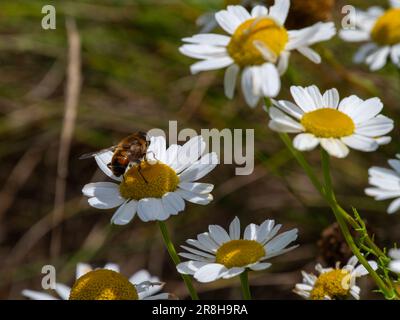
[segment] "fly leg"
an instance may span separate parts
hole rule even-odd
[[[142,177],[146,184],[148,184],[148,182],[144,176],[143,175],[141,171],[141,164],[139,164],[138,167],[138,172],[141,177]]]

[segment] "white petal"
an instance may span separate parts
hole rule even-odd
[[[288,51],[284,51],[280,54],[277,68],[279,73],[281,76],[287,71],[289,63],[290,56],[290,52]]]
[[[213,240],[211,238],[207,232],[200,234],[197,236],[197,240],[204,246],[208,248],[209,251],[213,252],[217,251],[218,247],[219,247],[217,243]]]
[[[293,146],[300,151],[306,151],[313,150],[319,143],[319,139],[314,136],[313,134],[305,133],[301,133],[296,136],[293,141]]]
[[[240,221],[238,217],[235,217],[231,223],[229,227],[229,235],[232,240],[236,240],[240,239]]]
[[[252,68],[253,67],[249,67],[245,68],[242,75],[241,82],[242,89],[246,102],[249,106],[254,108],[257,104],[260,98],[259,96],[255,94],[256,88],[254,88],[254,86],[255,80],[253,79],[254,75]]]
[[[107,209],[114,208],[122,204],[126,199],[122,198],[120,194],[118,185],[114,183],[106,182],[101,182],[97,183],[90,183],[85,185],[82,191],[84,195],[89,196],[88,202],[91,206],[100,209]]]
[[[213,199],[213,196],[210,194],[199,194],[180,189],[179,189],[175,192],[185,200],[190,202],[193,203],[201,205],[206,205],[210,203]]]
[[[187,246],[181,245],[181,247],[189,252],[197,255],[200,256],[213,260],[215,259],[215,256],[199,250],[192,248]]]
[[[325,139],[320,139],[320,143],[323,148],[332,156],[339,158],[343,158],[347,156],[349,152],[349,150],[345,144],[341,141],[333,138],[327,139],[323,138]]]
[[[360,124],[366,121],[371,119],[381,112],[383,108],[383,104],[379,98],[371,98],[367,100],[356,106],[351,114],[351,116],[356,124]]]
[[[206,145],[203,138],[200,134],[199,136],[193,137],[187,142],[179,149],[179,153],[177,157],[176,172],[179,173],[190,166],[199,158],[204,151]]]
[[[210,44],[185,44],[179,48],[179,51],[183,54],[192,58],[205,60],[212,59],[227,57],[228,55],[227,51],[225,47],[209,45]]]
[[[169,192],[164,195],[161,200],[165,211],[170,215],[175,215],[184,210],[185,206],[185,203],[182,197],[177,194],[177,193],[173,192]]]
[[[224,274],[222,278],[225,279],[229,279],[239,275],[245,271],[245,268],[241,267],[234,267],[229,269],[228,269],[226,273]]]
[[[166,164],[176,171],[177,167],[179,166],[178,163],[178,155],[180,151],[181,147],[180,145],[173,144],[169,146],[169,147],[166,151]]]
[[[399,210],[400,206],[400,198],[398,198],[391,202],[387,210],[388,213],[391,214],[392,214]]]
[[[181,189],[195,193],[202,194],[207,194],[213,191],[214,186],[213,184],[203,183],[183,182],[179,184],[179,186]]]
[[[389,263],[389,266],[390,270],[394,271],[392,272],[400,273],[400,261],[393,261]]]
[[[354,134],[350,136],[342,138],[341,139],[346,145],[352,148],[360,151],[369,152],[375,151],[377,150],[379,146],[377,142],[374,139],[360,135]]]
[[[298,86],[291,86],[290,90],[293,97],[297,105],[305,112],[310,112],[315,110],[320,106],[316,106],[314,101],[310,96],[307,91],[303,88]]]
[[[243,6],[237,5],[230,5],[227,7],[227,11],[231,13],[234,16],[242,23],[252,18],[250,14]]]
[[[213,152],[203,156],[202,158],[195,162],[188,168],[179,175],[180,181],[183,182],[192,182],[198,180],[202,178],[215,168],[219,161],[217,156],[215,152]]]
[[[207,262],[193,261],[185,261],[187,262],[183,262],[177,265],[177,271],[182,274],[188,274],[192,275],[199,269],[204,266],[208,264]]]
[[[209,228],[209,234],[210,236],[217,244],[222,245],[222,244],[230,241],[231,239],[225,229],[218,225],[210,225]]]
[[[85,263],[77,263],[76,272],[76,279],[79,279],[80,277],[93,270],[93,269],[89,264]]]
[[[35,300],[58,300],[58,299],[48,294],[41,292],[30,290],[25,289],[25,290],[22,291],[22,295],[30,299]]]
[[[259,271],[264,270],[268,268],[273,264],[270,263],[257,263],[251,266],[250,267],[251,270],[255,271]]]
[[[289,10],[290,5],[290,1],[288,0],[275,0],[275,4],[269,8],[269,15],[274,18],[275,21],[282,25],[285,23]]]
[[[328,90],[324,93],[323,98],[323,103],[324,107],[337,109],[336,108],[338,107],[340,98],[339,95],[339,93],[337,89],[333,88],[333,89]]]
[[[125,225],[129,223],[132,220],[136,213],[137,207],[137,203],[135,200],[131,200],[126,202],[119,207],[111,219],[111,223],[113,224],[120,225]]]
[[[391,7],[396,8],[400,8],[400,0],[389,0]]]
[[[308,47],[300,47],[296,49],[303,55],[311,61],[317,64],[320,64],[321,62],[321,56],[314,50]]]
[[[235,64],[233,64],[229,67],[228,67],[225,73],[224,82],[225,95],[230,99],[234,98],[234,93],[236,85],[238,74],[240,70],[239,66]]]
[[[194,273],[194,276],[197,281],[204,283],[211,282],[223,277],[227,270],[225,266],[215,263],[211,263],[213,264],[208,264],[202,267]]]
[[[247,240],[257,240],[258,226],[254,224],[250,224],[245,228],[244,235],[244,239]]]
[[[277,128],[282,128],[284,133],[285,132],[300,132],[304,130],[304,129],[300,123],[286,115],[280,110],[272,106],[269,110],[269,114],[272,120],[270,121],[269,126],[270,128],[274,130]],[[273,125],[273,123],[281,125],[279,126],[281,127],[277,127]]]
[[[56,283],[56,287],[55,290],[62,300],[69,300],[69,296],[70,294],[71,288],[65,285],[60,283]]]
[[[166,217],[164,215],[164,211],[161,200],[160,199],[150,198],[144,198],[146,199],[142,199],[138,202],[137,211],[138,215],[141,220],[145,222],[159,220]]]
[[[203,34],[198,34],[191,37],[182,39],[182,41],[189,43],[200,44],[206,44],[215,46],[219,46],[226,47],[229,43],[231,38],[228,36],[216,34],[212,34],[202,33]]]
[[[369,33],[364,30],[354,30],[348,29],[346,30],[344,29],[339,31],[339,37],[345,41],[350,42],[361,42],[366,41],[370,39],[370,37]]]
[[[360,265],[356,267],[354,271],[357,277],[360,277],[368,274],[368,272],[363,265]],[[378,267],[377,263],[374,261],[368,261],[368,264],[373,268],[371,269],[376,270]]]
[[[222,10],[218,12],[217,12],[215,16],[215,18],[222,29],[223,29],[230,34],[233,34],[238,26],[242,23],[238,18],[226,10]]]
[[[280,234],[266,244],[265,247],[266,251],[268,255],[272,254],[274,252],[278,252],[283,249],[289,244],[297,239],[298,235],[298,230],[296,229],[292,229],[292,230],[284,232]]]
[[[192,74],[196,74],[202,71],[204,71],[215,70],[224,68],[232,64],[233,62],[232,58],[228,57],[225,57],[221,58],[214,58],[198,62],[190,66],[191,72]]]
[[[377,116],[364,122],[356,127],[355,133],[374,138],[377,137],[381,136],[388,133],[393,130],[394,126],[394,122],[390,119],[385,116],[381,115]]]
[[[279,73],[275,65],[271,63],[265,63],[267,64],[263,64],[261,68],[262,86],[263,95],[267,97],[273,97],[277,96],[279,92],[281,87],[281,83]]]
[[[116,272],[120,272],[120,268],[118,264],[112,263],[108,263],[102,268],[109,270],[115,271]]]
[[[251,16],[254,18],[265,16],[269,15],[268,14],[268,9],[264,6],[260,5],[256,5],[252,10],[251,12]]]
[[[370,66],[370,70],[372,71],[376,71],[380,69],[386,64],[387,58],[390,52],[390,47],[384,47],[369,55],[366,59],[366,63]]]
[[[304,114],[304,111],[301,109],[296,105],[291,102],[283,100],[275,101],[277,100],[272,100],[273,105],[274,105],[280,109],[284,112],[298,120],[300,120]]]
[[[362,45],[356,53],[353,59],[353,60],[355,63],[359,63],[364,62],[367,56],[377,49],[377,45],[373,43],[369,43]]]

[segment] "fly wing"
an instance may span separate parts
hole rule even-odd
[[[116,150],[117,145],[114,146],[100,150],[95,152],[89,153],[84,154],[79,157],[80,160],[85,159],[91,158],[97,155],[108,151],[112,151],[112,152]]]

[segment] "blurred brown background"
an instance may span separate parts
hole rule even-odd
[[[260,106],[253,111],[246,106],[240,92],[232,102],[223,96],[223,71],[209,72],[191,76],[188,67],[194,61],[178,53],[181,38],[197,33],[195,21],[203,12],[223,8],[222,0],[106,0],[50,1],[57,11],[57,30],[41,29],[41,9],[49,0],[0,1],[0,227],[0,299],[22,299],[20,291],[25,288],[40,290],[41,269],[44,264],[54,264],[58,269],[57,280],[72,286],[77,262],[81,261],[100,266],[107,262],[119,263],[127,277],[143,267],[167,282],[166,291],[175,293],[181,298],[187,298],[185,289],[164,248],[155,223],[143,223],[137,218],[125,227],[111,226],[109,221],[114,210],[99,210],[89,207],[81,193],[84,183],[105,180],[93,161],[79,161],[80,154],[110,146],[132,131],[156,128],[167,129],[168,120],[178,120],[179,129],[190,127],[198,131],[202,128],[254,128],[256,133],[256,167],[252,176],[234,176],[234,166],[221,165],[203,180],[215,184],[214,201],[206,207],[189,204],[183,214],[167,221],[176,246],[206,229],[209,224],[219,224],[226,228],[236,214],[241,220],[243,226],[251,222],[260,223],[267,218],[274,218],[286,228],[300,228],[299,249],[274,259],[273,267],[267,271],[250,274],[254,297],[258,299],[298,299],[291,291],[295,283],[301,279],[300,270],[312,271],[316,261],[323,261],[322,256],[338,256],[334,245],[324,245],[322,251],[317,245],[322,231],[334,221],[330,212],[275,134],[267,128],[267,116]],[[343,96],[355,93],[364,99],[378,95],[385,103],[385,113],[397,121],[400,116],[400,73],[391,65],[374,74],[364,66],[353,65],[352,57],[359,44],[344,43],[337,37],[316,47],[323,57],[323,63],[317,66],[298,54],[292,56],[290,69],[283,79],[281,97],[288,98],[288,86],[293,82],[299,85],[317,84],[322,90],[337,87]],[[352,151],[346,160],[333,160],[335,186],[339,199],[345,207],[355,206],[368,221],[380,244],[390,247],[399,237],[400,216],[389,216],[385,211],[387,202],[376,202],[362,193],[367,184],[367,169],[372,165],[382,165],[399,150],[398,128],[395,128],[392,143],[371,154]],[[60,163],[68,168],[65,192],[57,192],[65,206],[62,218],[54,223],[55,195],[60,138],[64,116],[67,79],[68,49],[66,17],[74,18],[81,39],[82,83],[75,124],[68,161]],[[241,298],[237,279],[197,285],[201,298]],[[364,8],[374,4],[387,6],[386,1],[337,1],[333,14],[336,25],[340,26],[342,6],[349,3]],[[51,236],[55,226],[61,236],[59,253],[51,255]],[[311,152],[306,155],[318,170],[319,152]],[[365,290],[362,294],[363,299],[377,297]],[[371,288],[365,279],[362,288]]]

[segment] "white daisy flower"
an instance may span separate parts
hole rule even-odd
[[[392,259],[392,260],[389,264],[389,269],[396,273],[400,273],[400,249],[392,249],[389,251],[389,255]]]
[[[202,71],[219,69],[228,67],[225,73],[225,93],[228,98],[233,98],[239,70],[243,70],[241,84],[247,104],[252,107],[256,106],[262,96],[273,97],[278,95],[281,86],[280,77],[287,69],[291,50],[297,50],[315,63],[321,63],[320,55],[308,47],[318,42],[330,39],[335,35],[336,31],[333,22],[325,23],[321,22],[304,29],[288,31],[284,26],[288,13],[290,4],[290,0],[276,0],[274,5],[269,8],[262,6],[255,6],[250,13],[243,6],[228,6],[226,10],[219,11],[215,16],[218,23],[230,36],[215,34],[199,34],[182,40],[187,43],[180,48],[181,53],[193,58],[203,60],[192,65],[190,70],[194,74]]]
[[[215,14],[219,11],[209,11],[200,16],[195,23],[201,28],[200,32],[203,33],[207,33],[215,29],[218,25],[217,21],[215,18]],[[225,0],[224,3],[224,7],[227,7],[229,5],[240,5],[244,7],[251,5],[252,7],[257,4],[257,2],[249,0]]]
[[[291,86],[291,92],[295,103],[282,100],[272,102],[276,106],[270,108],[268,112],[271,118],[269,125],[271,129],[279,132],[298,133],[293,142],[294,147],[301,151],[310,151],[320,144],[330,155],[340,158],[346,157],[349,152],[349,147],[360,151],[369,152],[377,150],[379,146],[390,142],[392,138],[384,136],[394,128],[393,121],[387,117],[379,114],[384,106],[379,98],[372,98],[365,101],[354,95],[347,97],[340,101],[338,91],[334,89],[328,90],[322,95],[320,91],[316,86],[305,87]]]
[[[400,206],[400,161],[397,159],[391,159],[387,162],[391,168],[373,167],[369,168],[369,183],[373,187],[364,189],[366,194],[375,198],[375,200],[380,201],[394,198],[395,200],[392,201],[387,210],[388,214],[392,214],[399,210]],[[400,155],[397,155],[397,158],[400,158]]]
[[[345,29],[341,30],[339,35],[343,40],[351,42],[367,42],[358,51],[354,57],[354,62],[359,63],[364,62],[369,65],[371,71],[375,71],[381,69],[386,63],[389,56],[396,66],[400,67],[400,0],[390,0],[391,8],[387,10],[375,6],[370,8],[366,11],[356,10],[355,29]]]
[[[185,209],[185,200],[194,203],[204,205],[208,204],[213,198],[210,192],[214,189],[212,184],[195,182],[214,169],[218,162],[218,157],[214,152],[202,155],[205,149],[205,142],[201,136],[195,136],[182,146],[172,144],[167,150],[165,137],[152,137],[147,153],[147,160],[142,162],[140,166],[134,166],[127,170],[122,178],[115,177],[107,165],[111,160],[113,153],[109,151],[96,155],[95,159],[102,172],[117,182],[99,182],[86,184],[82,191],[85,196],[89,197],[88,202],[91,206],[100,209],[118,208],[110,221],[115,224],[122,225],[129,223],[137,213],[140,219],[145,222],[158,220],[163,221],[167,219],[172,215],[176,215]]]
[[[59,297],[43,292],[35,291],[26,289],[22,291],[22,295],[33,300],[74,300],[83,298],[78,300],[157,300],[168,299],[172,297],[169,293],[165,293],[156,294],[163,288],[164,284],[160,282],[158,277],[152,276],[145,270],[140,270],[134,274],[128,279],[119,273],[119,265],[111,263],[106,264],[103,268],[94,270],[90,265],[83,263],[78,263],[76,270],[76,282],[72,288],[60,283],[56,283],[55,291]]]
[[[272,265],[264,260],[266,260],[294,249],[297,245],[286,248],[289,244],[297,239],[298,233],[298,229],[293,229],[276,236],[281,227],[280,223],[276,226],[274,220],[266,220],[261,225],[251,224],[246,227],[243,238],[241,239],[240,222],[236,216],[229,227],[229,233],[219,225],[209,225],[209,231],[198,235],[197,240],[189,239],[186,242],[193,247],[180,246],[188,252],[178,254],[181,256],[191,260],[181,263],[176,267],[179,273],[192,275],[200,282],[211,282],[221,278],[228,279],[239,275],[247,269],[258,271],[266,269]]]
[[[315,300],[328,300],[345,299],[351,296],[358,300],[360,299],[360,289],[356,284],[356,279],[369,273],[362,265],[358,265],[358,260],[354,255],[343,268],[340,268],[340,263],[337,263],[336,268],[324,268],[318,263],[315,268],[319,275],[310,274],[302,271],[303,278],[303,282],[296,284],[294,292],[306,299]],[[374,270],[378,269],[375,261],[367,261]]]

